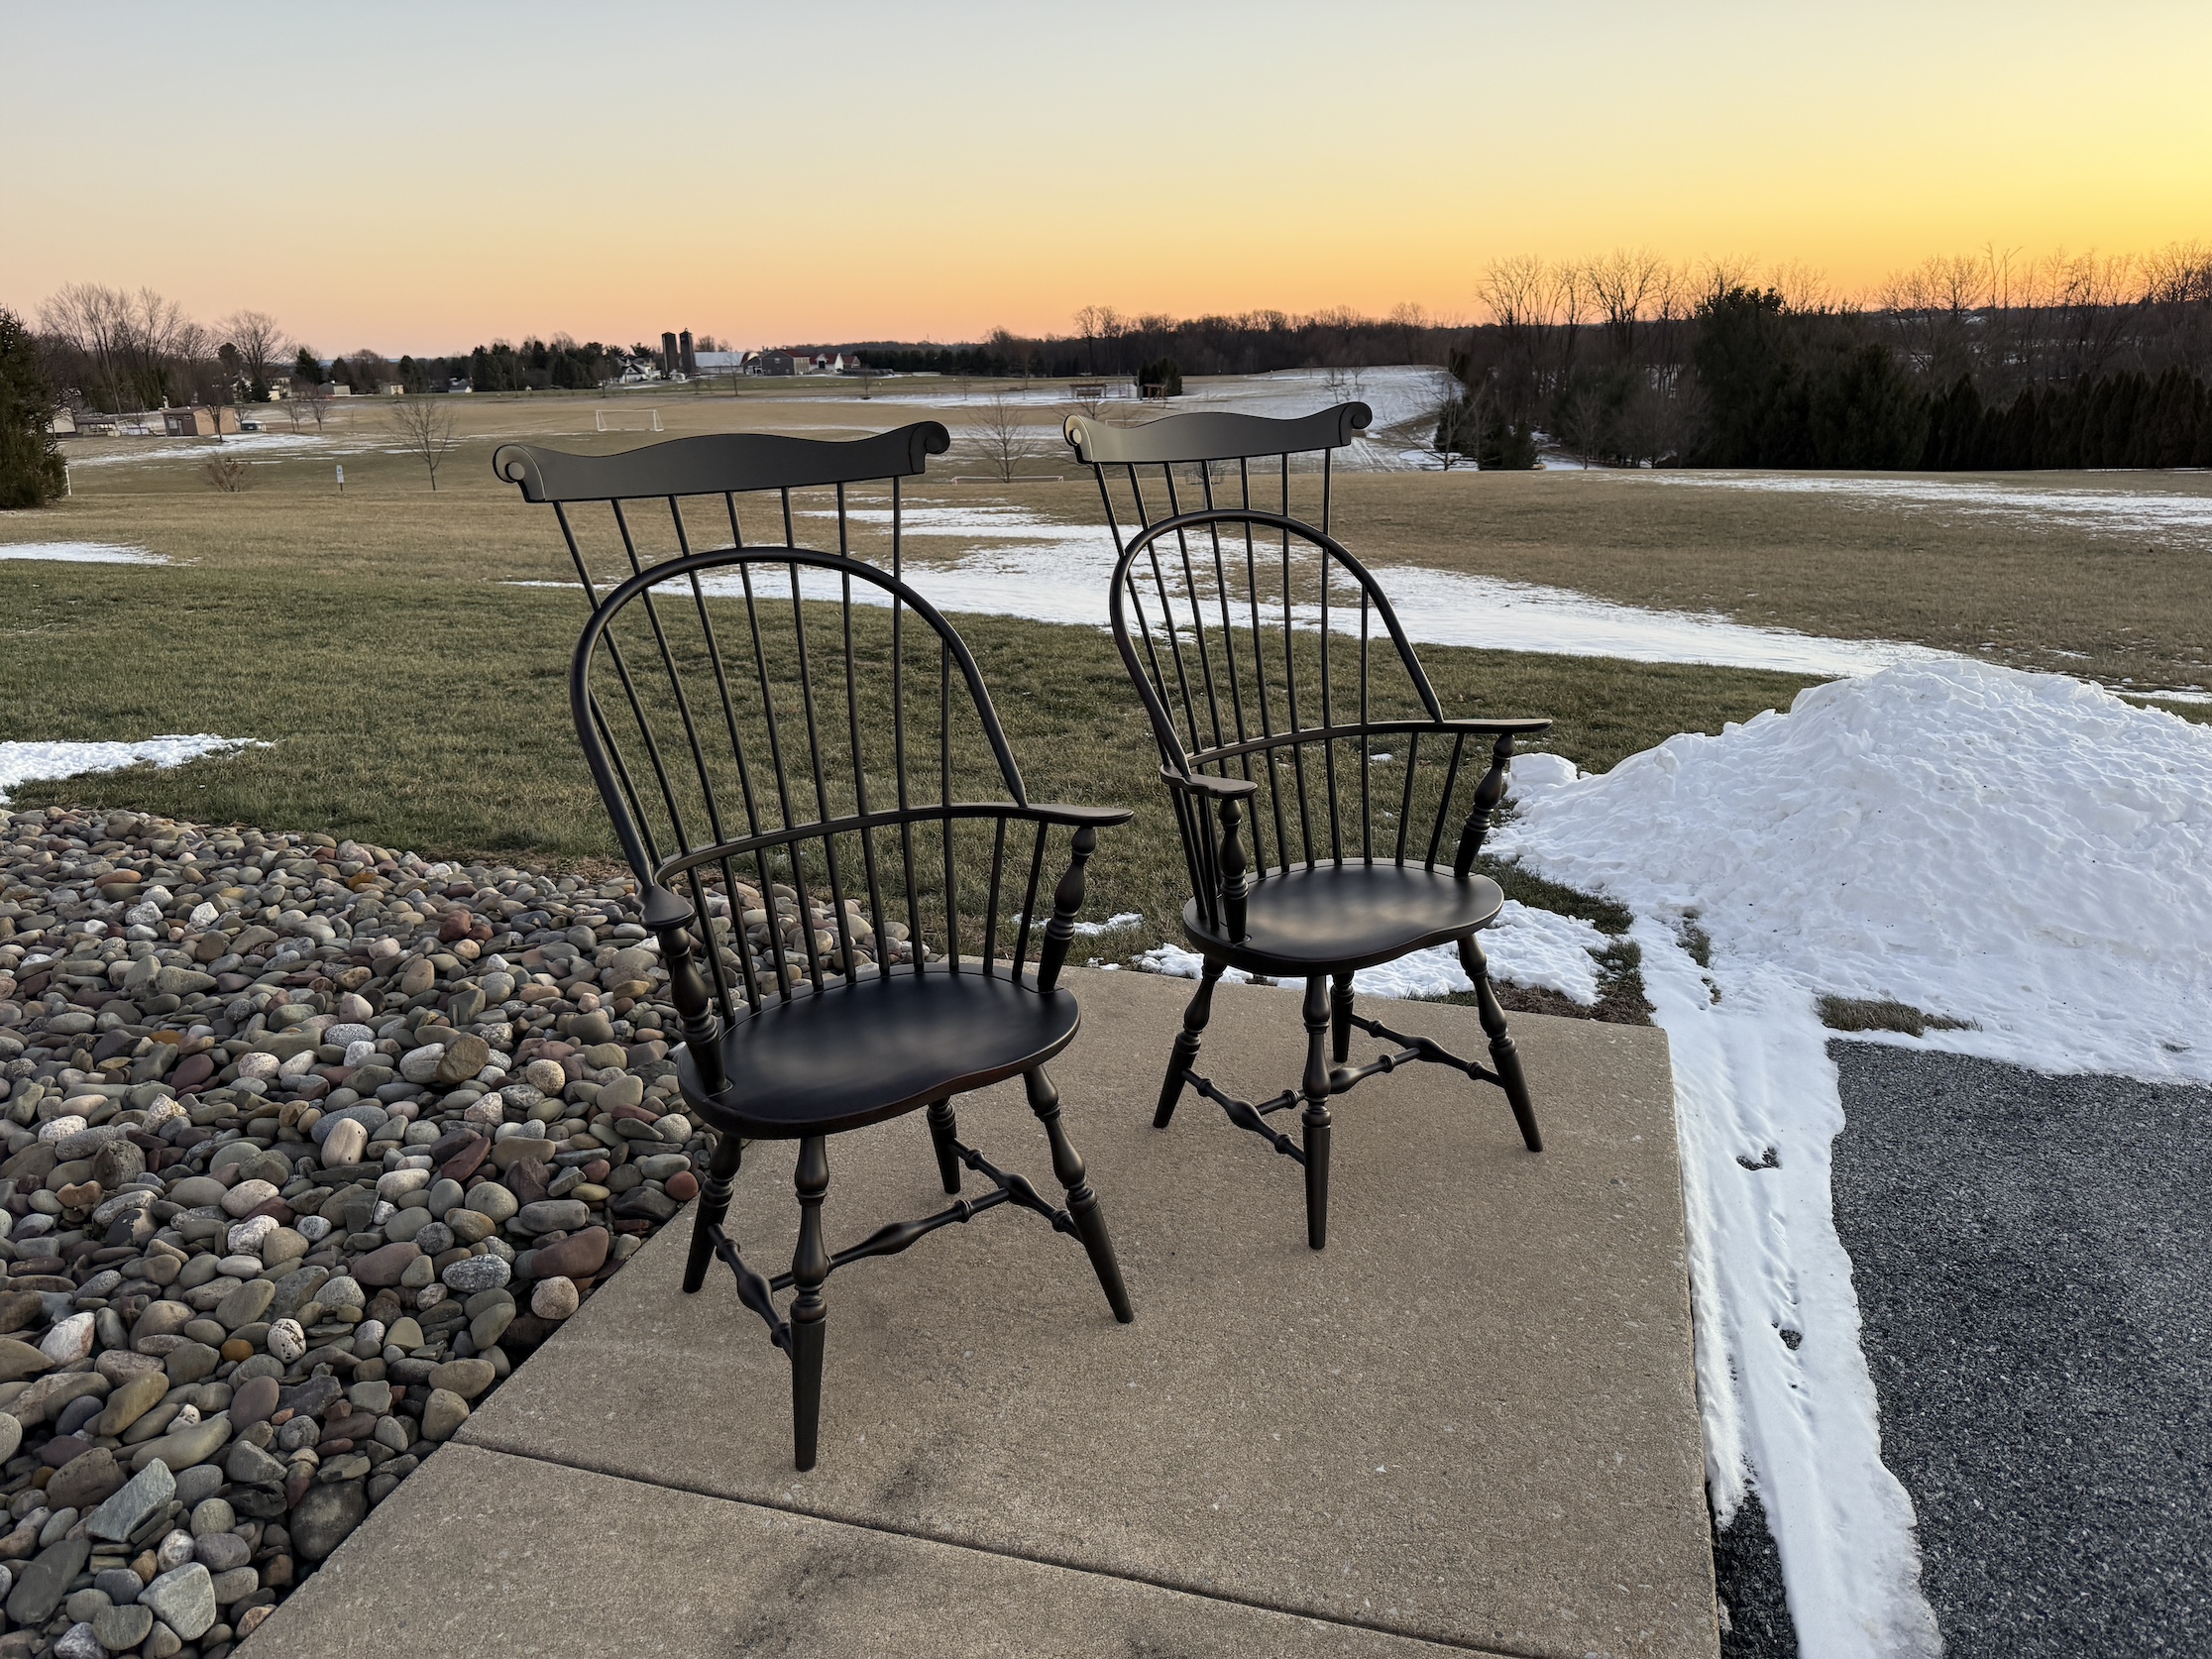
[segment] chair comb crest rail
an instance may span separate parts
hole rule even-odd
[[[1093,471],[1118,553],[1109,605],[1115,642],[1156,737],[1191,884],[1183,930],[1204,963],[1159,1097],[1155,1123],[1164,1129],[1186,1084],[1305,1168],[1309,1244],[1325,1245],[1333,1096],[1413,1059],[1443,1063],[1503,1089],[1529,1150],[1542,1146],[1528,1092],[1477,934],[1499,915],[1503,893],[1473,867],[1504,790],[1515,738],[1548,730],[1548,719],[1448,719],[1381,584],[1327,528],[1333,497],[1330,456],[1369,423],[1366,405],[1350,403],[1287,421],[1207,412],[1122,429],[1075,417],[1068,440]],[[1192,1071],[1218,980],[1230,969],[1304,980],[1308,1056],[1301,1084],[1258,1105],[1238,1099]],[[1452,943],[1475,990],[1492,1056],[1486,1067],[1353,1012],[1356,970]],[[1370,1064],[1348,1064],[1354,1028],[1397,1046]],[[1268,1125],[1269,1116],[1302,1104],[1303,1146]],[[1292,512],[1294,488],[1318,498],[1318,524]],[[1298,444],[1318,450],[1318,463],[1299,461]]]

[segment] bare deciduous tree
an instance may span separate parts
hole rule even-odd
[[[440,396],[416,393],[392,397],[387,418],[407,452],[421,458],[428,471],[432,493],[436,491],[436,472],[445,457],[457,444],[453,406]]]
[[[98,284],[78,283],[60,288],[42,308],[42,327],[77,355],[83,374],[119,411],[133,406],[151,409],[184,393],[192,365],[208,354],[200,331],[175,304],[147,287],[131,292]]]
[[[215,332],[236,352],[244,367],[252,401],[267,401],[275,367],[290,356],[293,347],[275,318],[259,310],[241,309],[220,321]]]
[[[1000,391],[994,393],[983,405],[974,427],[974,440],[981,455],[1002,481],[1012,481],[1019,464],[1035,457],[1040,452],[1019,403]]]
[[[311,419],[318,434],[322,431],[328,413],[330,398],[328,388],[323,383],[308,380],[295,377],[293,396],[287,409],[291,415],[296,429],[303,417]]]

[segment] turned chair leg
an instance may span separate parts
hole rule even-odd
[[[1308,1051],[1301,1089],[1305,1102],[1301,1117],[1304,1131],[1305,1178],[1309,1247],[1317,1252],[1326,1246],[1332,1119],[1326,1103],[1330,1093],[1327,1043],[1331,1023],[1325,975],[1308,977],[1302,1013],[1308,1034]]]
[[[954,1149],[956,1137],[956,1121],[949,1099],[931,1102],[927,1108],[926,1119],[933,1143],[943,1190],[948,1195],[957,1195],[961,1188],[961,1166]]]
[[[714,1242],[709,1231],[724,1222],[731,1200],[732,1183],[741,1161],[741,1141],[734,1131],[721,1132],[698,1203],[682,1285],[686,1294],[699,1292],[714,1255]]]
[[[1175,1039],[1167,1071],[1157,1104],[1154,1127],[1164,1128],[1169,1124],[1186,1078],[1199,1051],[1201,1037],[1209,1021],[1214,990],[1226,967],[1226,962],[1208,959],[1203,966],[1199,986],[1185,1012],[1182,1030]]]
[[[821,1211],[830,1184],[825,1136],[804,1137],[793,1180],[801,1209],[801,1227],[792,1267],[795,1296],[789,1312],[795,1466],[801,1472],[813,1469],[817,1463],[827,1311],[821,1289],[831,1263],[824,1244]]]
[[[1460,941],[1461,964],[1476,988],[1481,1021],[1487,1034],[1494,1070],[1498,1074],[1527,1149],[1533,1153],[1542,1152],[1542,1141],[1516,1049],[1507,1029],[1506,1017],[1491,983],[1485,952],[1478,939],[1472,934]]]
[[[1069,1143],[1062,1124],[1057,1092],[1042,1066],[1024,1074],[1029,1104],[1047,1132],[1055,1176],[1066,1192],[1068,1210],[1116,1320],[1123,1323],[1132,1322],[1134,1313],[1095,1193],[1086,1180],[1084,1163]]]
[[[1341,1065],[1347,1063],[1350,1053],[1351,1020],[1354,1002],[1352,971],[1335,974],[1331,996],[1331,1057],[1334,1064]]]

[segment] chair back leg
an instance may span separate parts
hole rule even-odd
[[[1095,1193],[1088,1183],[1084,1163],[1069,1142],[1062,1124],[1057,1091],[1041,1065],[1024,1074],[1028,1101],[1048,1137],[1055,1176],[1066,1192],[1068,1213],[1117,1321],[1128,1324],[1135,1316]]]
[[[1478,938],[1471,934],[1460,941],[1459,950],[1463,967],[1475,987],[1481,1021],[1488,1037],[1493,1062],[1528,1151],[1541,1153],[1542,1141],[1515,1046],[1508,1032],[1506,1019],[1490,980],[1485,953]]]
[[[682,1285],[685,1294],[698,1293],[715,1254],[713,1230],[721,1226],[729,1209],[733,1180],[741,1162],[741,1140],[735,1133],[723,1132],[719,1137],[698,1202]]]
[[[817,1462],[827,1311],[821,1288],[830,1269],[830,1258],[824,1244],[821,1211],[830,1184],[825,1136],[804,1137],[793,1180],[801,1208],[801,1227],[792,1267],[795,1299],[790,1308],[795,1468],[803,1472],[813,1469]]]
[[[940,1175],[942,1189],[946,1194],[955,1196],[961,1191],[961,1167],[955,1149],[957,1134],[956,1117],[947,1099],[931,1102],[927,1109],[926,1118]]]
[[[1317,1252],[1326,1246],[1332,1119],[1327,1105],[1330,1089],[1327,1044],[1331,1023],[1326,974],[1307,978],[1302,1014],[1308,1035],[1308,1052],[1301,1088],[1305,1102],[1301,1117],[1304,1136],[1304,1161],[1309,1247]]]
[[[1331,996],[1331,1059],[1335,1065],[1348,1063],[1350,1051],[1351,1022],[1354,1000],[1352,972],[1348,970],[1335,974]]]
[[[1198,987],[1186,1009],[1182,1029],[1175,1039],[1168,1067],[1156,1108],[1154,1128],[1166,1128],[1170,1122],[1184,1084],[1200,1049],[1202,1035],[1209,1021],[1214,990],[1225,970],[1226,962],[1208,958],[1204,963]]]

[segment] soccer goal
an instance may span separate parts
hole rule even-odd
[[[659,432],[664,429],[657,408],[629,409],[595,408],[596,429],[601,432],[633,430]]]

